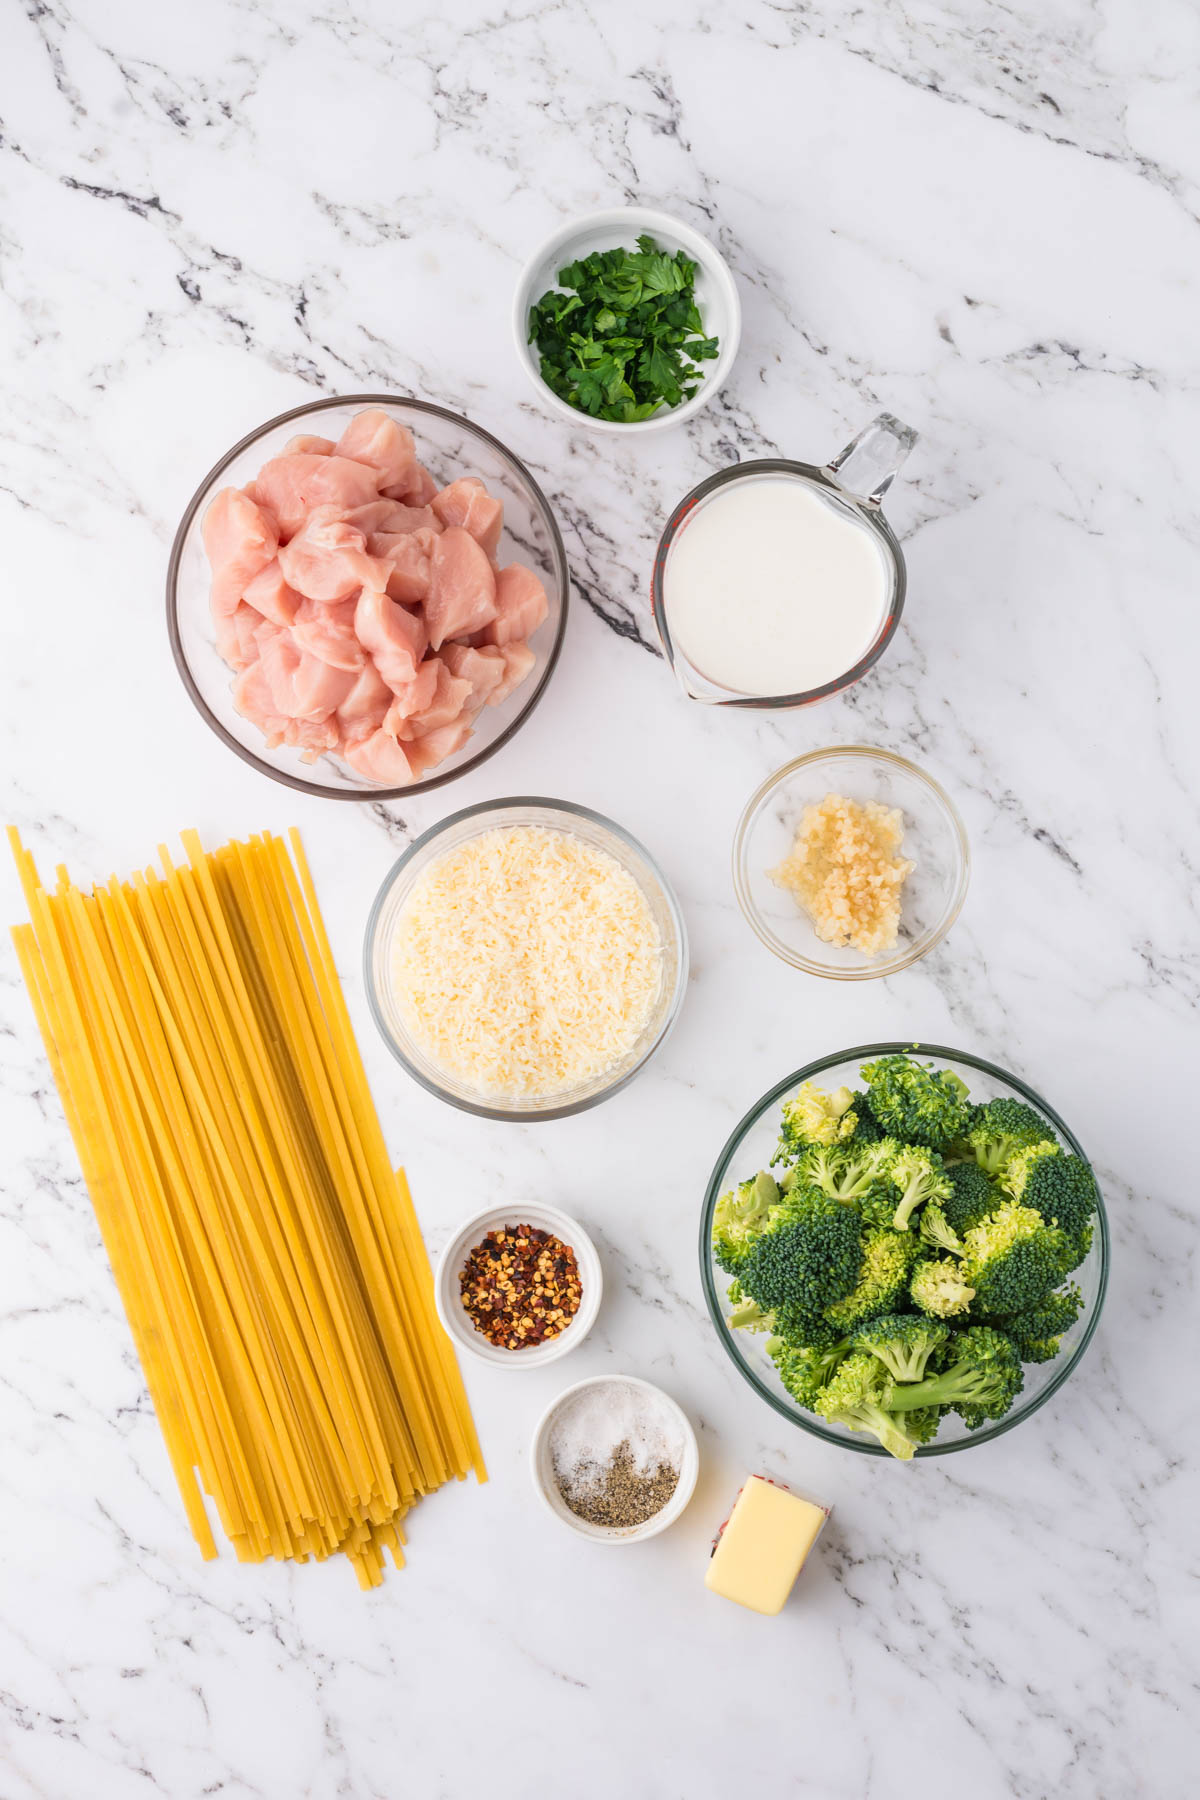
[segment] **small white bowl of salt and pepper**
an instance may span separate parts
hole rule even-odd
[[[682,1514],[693,1494],[700,1466],[696,1434],[680,1406],[658,1387],[637,1377],[620,1374],[594,1377],[570,1386],[547,1408],[536,1429],[530,1450],[533,1484],[551,1513],[579,1534],[597,1543],[624,1544],[646,1540],[664,1530]]]

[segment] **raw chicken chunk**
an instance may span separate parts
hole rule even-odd
[[[346,747],[342,753],[346,761],[360,774],[383,785],[398,786],[408,785],[415,778],[405,749],[387,732],[381,729],[375,731],[372,735]]]
[[[248,582],[276,556],[278,537],[273,520],[256,502],[235,488],[221,489],[207,509],[202,526],[202,536],[213,573],[210,602],[219,652],[226,661],[233,662],[238,647],[231,621]]]
[[[411,532],[374,534],[369,541],[370,553],[386,567],[386,590],[391,598],[406,604],[422,603],[428,598],[431,582],[431,554],[438,534],[426,528]]]
[[[405,739],[408,722],[413,715],[421,713],[433,703],[437,691],[439,670],[443,666],[437,657],[428,657],[419,665],[412,681],[397,689],[391,699],[383,724],[384,728],[397,738]]]
[[[259,650],[256,634],[264,622],[262,616],[243,601],[237,607],[229,620],[236,646],[236,657],[229,659],[235,668],[243,669],[258,658]]]
[[[414,781],[419,779],[464,745],[471,736],[471,726],[465,719],[457,723],[444,726],[421,737],[414,742],[404,747]]]
[[[543,584],[537,575],[522,564],[515,563],[499,571],[496,576],[496,617],[482,632],[483,641],[498,645],[529,638],[548,616],[548,602]]]
[[[356,679],[354,672],[338,669],[298,647],[291,632],[277,631],[261,647],[260,666],[267,680],[276,712],[289,719],[316,721],[327,719],[348,695]]]
[[[367,409],[354,416],[336,445],[336,454],[369,466],[377,472],[376,487],[408,490],[416,481],[419,468],[412,433],[380,409]]]
[[[354,624],[359,641],[372,657],[382,678],[394,690],[400,689],[413,679],[427,643],[426,627],[418,617],[390,599],[385,592],[364,588],[357,601]]]
[[[399,534],[424,528],[439,531],[443,529],[431,507],[409,505],[394,500],[380,499],[356,508],[345,515],[348,522],[364,533],[368,540],[375,533]]]
[[[431,647],[436,650],[449,639],[463,636],[491,623],[496,615],[496,584],[495,575],[485,553],[473,537],[461,527],[451,526],[435,539],[431,554],[431,581],[425,611]]]
[[[336,749],[341,741],[335,715],[325,720],[288,719],[285,723],[283,731],[283,743],[302,749],[301,761],[307,763],[315,761],[320,755]]]
[[[376,473],[369,465],[337,455],[290,454],[271,459],[261,470],[254,484],[258,501],[278,520],[280,539],[287,540],[299,530],[309,512],[315,507],[332,505],[344,512],[378,498]]]
[[[292,438],[284,445],[282,453],[285,456],[296,454],[321,455],[329,455],[334,453],[335,447],[334,441],[326,437],[308,434],[300,434]]]
[[[445,645],[441,653],[442,659],[453,675],[469,682],[473,691],[468,704],[470,710],[477,711],[506,676],[506,665],[501,651],[495,646],[473,647],[464,643],[453,642]]]
[[[281,627],[292,624],[303,597],[289,586],[284,578],[278,559],[274,558],[243,589],[242,599],[262,617]]]
[[[433,496],[430,507],[444,527],[458,526],[468,530],[491,560],[495,558],[502,530],[503,504],[491,496],[483,482],[478,477],[463,477],[453,482]]]
[[[347,522],[334,506],[320,506],[313,509],[290,541],[279,549],[279,565],[289,584],[305,596],[320,601],[341,601],[365,586],[382,587],[387,583],[387,568],[367,554],[364,533]]]
[[[305,598],[297,612],[292,635],[298,647],[336,668],[354,672],[360,671],[368,658],[355,628],[356,599],[349,598],[343,602],[327,603]]]
[[[500,646],[500,652],[505,661],[505,671],[503,679],[489,695],[487,701],[488,705],[499,705],[531,672],[536,662],[536,655],[527,644],[520,641]]]
[[[260,660],[256,660],[236,675],[232,687],[232,698],[235,709],[263,732],[267,748],[274,748],[282,741],[287,719],[277,711],[269,681]]]
[[[424,506],[429,504],[438,490],[438,485],[426,469],[418,463],[413,478],[408,482],[399,486],[381,484],[380,492],[386,497],[403,501],[414,506]]]
[[[392,691],[380,675],[369,657],[356,677],[354,685],[339,705],[337,712],[337,720],[343,737],[348,741],[356,741],[382,727],[389,708],[395,702]]]
[[[473,692],[471,681],[454,676],[441,658],[432,657],[422,667],[422,672],[431,666],[435,672],[434,691],[404,718],[395,718],[389,711],[388,728],[404,741],[410,741],[450,724],[459,723]]]

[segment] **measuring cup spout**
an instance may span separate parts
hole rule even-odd
[[[827,464],[822,472],[860,503],[878,506],[906,458],[918,440],[918,433],[888,413],[883,413],[854,438],[842,451]]]

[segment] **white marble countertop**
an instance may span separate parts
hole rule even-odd
[[[571,1362],[521,1376],[466,1370],[493,1481],[437,1495],[413,1517],[409,1568],[363,1598],[345,1569],[202,1564],[189,1536],[12,959],[3,957],[0,1247],[0,1790],[5,1800],[338,1796],[392,1800],[801,1795],[817,1800],[1188,1797],[1196,1793],[1195,1187],[1180,1129],[1195,1102],[1197,997],[1196,634],[1200,142],[1195,134],[1197,14],[1182,0],[898,6],[654,0],[609,9],[556,0],[443,8],[47,0],[0,21],[0,523],[4,576],[3,810],[50,866],[64,856],[80,879],[145,863],[159,840],[192,823],[212,842],[261,826],[302,826],[393,1150],[406,1161],[431,1248],[482,1195],[532,1194],[568,1205],[595,1229],[609,1285],[597,1331]],[[732,1122],[787,1070],[838,1046],[907,1035],[961,1045],[1023,1072],[1068,1118],[1097,1162],[1113,1218],[1116,1263],[1101,1331],[1069,1387],[1020,1429],[966,1455],[901,1467],[829,1448],[787,1427],[740,1384],[706,1320],[695,1257],[696,1217],[708,1170]],[[302,799],[240,765],[206,729],[177,682],[162,623],[162,575],[174,523],[200,475],[244,430],[311,395],[371,389],[413,393],[471,414],[526,458],[556,506],[576,584],[565,650],[547,697],[515,741],[471,778],[411,803],[355,808]],[[542,790],[594,805],[642,837],[677,884],[693,940],[692,988],[676,1035],[638,1083],[592,1114],[527,1129],[468,1119],[424,1095],[387,1059],[363,1007],[357,956],[368,902],[399,848],[447,811],[481,798]],[[664,512],[706,471],[772,451],[820,461],[884,407],[923,434],[889,505],[911,572],[904,626],[882,666],[839,703],[760,720],[711,714],[678,694],[652,640],[646,575]],[[736,912],[727,867],[733,822],[753,785],[794,751],[861,739],[913,754],[952,789],[971,835],[975,878],[961,922],[928,960],[888,983],[822,984],[776,965]],[[691,425],[631,445],[557,423],[533,399],[507,336],[512,280],[533,244],[571,213],[633,199],[675,210],[718,239],[744,296],[744,344],[728,390]],[[609,1368],[642,1373],[675,1393],[700,1428],[703,1475],[682,1523],[622,1555],[576,1542],[534,1504],[525,1463],[531,1423],[561,1384]],[[793,1480],[836,1509],[788,1610],[775,1621],[744,1614],[704,1590],[706,1544],[747,1470]],[[7,868],[4,919],[22,912]]]

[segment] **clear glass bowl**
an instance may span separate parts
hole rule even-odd
[[[168,632],[177,667],[193,703],[216,734],[248,764],[288,786],[319,797],[379,801],[433,790],[474,768],[502,747],[528,716],[544,690],[558,658],[566,622],[569,578],[563,542],[549,505],[527,468],[497,438],[450,411],[423,402],[372,393],[319,400],[269,420],[235,445],[208,474],[186,508],[172,547],[166,585]],[[501,706],[483,708],[469,741],[427,777],[400,789],[372,783],[330,755],[306,765],[299,749],[282,745],[270,750],[259,729],[234,709],[231,670],[216,651],[209,607],[211,573],[201,537],[201,523],[209,502],[219,487],[243,485],[296,434],[308,432],[336,439],[357,411],[378,407],[413,433],[419,458],[443,485],[459,475],[478,475],[504,504],[504,528],[498,553],[501,564],[521,559],[544,581],[549,607],[547,619],[529,641],[537,659],[529,675]]]
[[[678,1017],[687,984],[688,958],[686,931],[680,907],[665,877],[644,848],[616,823],[571,802],[537,797],[520,797],[484,802],[450,816],[414,841],[386,876],[368,919],[364,949],[365,986],[374,1019],[389,1049],[410,1075],[430,1092],[460,1109],[491,1119],[529,1121],[559,1118],[591,1108],[628,1084],[665,1040]],[[658,928],[663,950],[662,979],[656,1005],[638,1042],[621,1062],[589,1082],[563,1092],[530,1100],[496,1099],[467,1086],[429,1059],[414,1041],[393,998],[390,977],[391,951],[398,913],[419,876],[429,865],[472,837],[490,830],[530,824],[573,834],[612,856],[639,883]]]
[[[969,850],[964,827],[952,802],[938,783],[912,763],[892,752],[859,744],[812,751],[793,760],[763,782],[750,799],[738,824],[733,847],[733,882],[740,907],[760,940],[785,962],[813,974],[837,980],[866,980],[893,974],[917,961],[942,939],[961,911],[969,880]],[[896,949],[867,956],[855,949],[825,943],[818,938],[809,918],[789,892],[771,880],[768,871],[779,866],[790,851],[803,810],[831,793],[901,809],[906,829],[900,852],[915,864],[902,889],[899,938]]]
[[[860,1063],[887,1054],[910,1052],[956,1073],[968,1086],[976,1102],[1009,1095],[1027,1103],[1046,1119],[1068,1151],[1087,1158],[1078,1140],[1052,1107],[1020,1078],[966,1052],[935,1045],[889,1042],[836,1052],[788,1075],[759,1100],[738,1124],[720,1154],[707,1190],[700,1227],[700,1268],[708,1308],[722,1344],[742,1376],[761,1398],[792,1423],[828,1442],[877,1457],[889,1454],[872,1438],[831,1424],[800,1406],[784,1388],[765,1350],[766,1335],[733,1329],[727,1320],[729,1276],[715,1264],[711,1246],[713,1217],[719,1196],[734,1184],[768,1167],[778,1139],[780,1105],[806,1080],[828,1088],[859,1085]],[[1024,1366],[1024,1390],[1003,1420],[972,1431],[953,1413],[944,1415],[937,1440],[916,1450],[917,1458],[949,1454],[1001,1436],[1035,1412],[1067,1382],[1085,1352],[1098,1324],[1107,1285],[1110,1256],[1109,1228],[1102,1196],[1098,1196],[1098,1214],[1089,1255],[1070,1277],[1084,1292],[1084,1310],[1066,1336],[1058,1357],[1048,1363]]]

